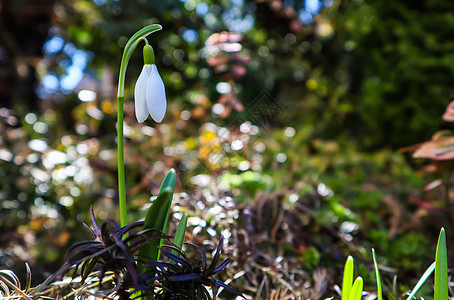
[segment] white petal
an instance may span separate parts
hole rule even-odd
[[[146,97],[147,83],[149,78],[151,74],[152,66],[150,65],[144,65],[142,70],[136,83],[134,92],[135,104],[135,112],[137,120],[140,123],[144,122],[148,116],[148,109],[146,101]]]
[[[166,104],[167,106],[166,100],[165,89],[164,84],[161,78],[155,65],[153,63],[151,74],[148,80],[146,94],[147,100],[148,110],[151,116],[156,122],[160,123],[164,117],[166,110]]]

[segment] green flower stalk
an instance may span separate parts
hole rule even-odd
[[[140,41],[145,39],[149,34],[162,29],[162,26],[157,24],[153,24],[145,27],[136,32],[128,41],[124,49],[120,66],[119,78],[118,82],[117,103],[118,107],[117,112],[117,131],[118,165],[118,189],[120,213],[120,223],[122,227],[128,224],[127,220],[126,203],[125,177],[124,168],[124,144],[123,123],[124,101],[124,86],[126,70],[129,61],[135,49]],[[146,64],[151,62],[154,64],[154,53],[152,57],[152,62],[149,53],[147,49]],[[159,86],[155,82],[154,86]],[[147,85],[147,91],[148,89],[148,83]],[[152,88],[150,85],[150,91]],[[159,93],[162,93],[161,89]],[[165,91],[164,93],[164,99],[165,97]]]

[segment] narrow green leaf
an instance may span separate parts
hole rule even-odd
[[[353,285],[350,295],[349,300],[360,300],[362,296],[363,286],[363,280],[361,276],[357,277]]]
[[[344,268],[343,280],[342,287],[342,291],[341,300],[349,300],[350,295],[353,283],[354,265],[354,261],[352,257],[348,255]]]
[[[375,271],[377,284],[377,290],[378,300],[382,300],[383,299],[382,295],[382,291],[381,280],[379,271],[378,266],[376,260],[375,251],[376,250],[372,249],[372,253],[374,264]]]
[[[158,195],[159,194],[163,191],[169,188],[171,189],[172,193],[173,193],[175,186],[176,178],[176,174],[174,169],[173,168],[169,170],[162,182],[160,188]]]
[[[159,194],[148,211],[145,220],[144,224],[143,229],[157,229],[164,232],[172,200],[171,194],[170,190],[165,190]],[[159,260],[160,252],[158,248],[162,244],[162,239],[154,239],[139,249],[139,255],[143,256],[147,256],[153,260]],[[160,233],[156,233],[157,236]]]
[[[187,225],[188,215],[187,213],[183,213],[181,217],[180,221],[178,225],[175,233],[174,242],[175,246],[177,246],[181,251],[183,245],[186,229]],[[177,254],[176,252],[173,254]]]
[[[397,289],[397,275],[394,275],[393,278],[392,291],[392,295],[394,298],[395,299],[399,299],[399,297]]]
[[[447,254],[445,228],[441,228],[436,251],[435,266],[434,292],[434,299],[441,300],[448,300],[448,277]]]
[[[175,170],[171,169],[166,175],[161,184],[157,198],[147,212],[143,228],[148,229],[154,228],[159,230],[163,233],[165,233],[171,208],[172,201],[176,178]],[[162,239],[155,239],[143,247],[139,251],[139,255],[147,256],[154,260],[159,260],[160,254],[159,248],[162,244]]]
[[[407,300],[411,300],[416,294],[427,279],[433,272],[435,268],[436,262],[433,262],[427,269],[421,277],[415,286],[412,291],[406,299]]]
[[[183,246],[185,234],[187,226],[188,215],[187,213],[183,213],[178,225],[175,233],[174,242],[175,246],[182,250],[182,246]],[[172,249],[171,253],[177,256],[179,256],[178,252]],[[173,263],[173,261],[170,262]]]
[[[172,167],[168,172],[162,182],[160,188],[158,195],[162,193],[163,191],[168,190],[171,192],[171,197],[170,195],[171,200],[173,199],[174,187],[175,189],[176,175],[175,171]],[[168,219],[170,214],[171,202],[168,207],[168,210],[164,217],[166,217],[163,225],[162,232],[164,232],[164,234],[167,227]]]
[[[169,218],[174,191],[175,187],[176,177],[175,169],[171,168],[166,175],[161,184],[160,189],[158,195],[162,192],[166,190],[170,190],[171,195],[170,196],[170,203],[169,203],[167,212],[165,214],[165,218],[163,226],[161,230],[164,234],[166,232],[168,220]],[[159,247],[161,246],[163,241],[159,239]],[[158,261],[159,257],[160,252],[158,252],[158,256],[157,259]]]

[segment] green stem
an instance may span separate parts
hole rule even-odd
[[[128,41],[124,49],[120,66],[118,85],[117,100],[118,107],[117,112],[117,135],[118,157],[118,185],[120,216],[120,223],[122,227],[127,225],[126,195],[125,184],[124,159],[124,143],[123,124],[124,90],[124,85],[127,66],[131,56],[140,41],[150,34],[163,28],[157,24],[152,24],[141,29],[134,34]]]
[[[126,193],[125,188],[124,155],[123,120],[124,98],[119,96],[117,98],[118,109],[117,110],[117,135],[118,139],[117,143],[118,161],[118,187],[119,199],[120,219],[120,223],[122,227],[128,224],[127,221],[127,216]]]
[[[121,62],[120,69],[118,85],[118,89],[117,96],[120,97],[124,97],[124,85],[126,69],[127,65],[132,54],[141,38],[144,38],[150,34],[154,32],[162,29],[162,26],[157,24],[153,24],[143,28],[137,32],[130,38],[125,46]]]

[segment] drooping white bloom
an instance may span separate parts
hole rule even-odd
[[[137,120],[140,124],[145,121],[150,114],[153,120],[159,123],[161,122],[165,115],[167,102],[166,103],[165,87],[155,64],[145,64],[140,74],[135,86],[135,111]]]

